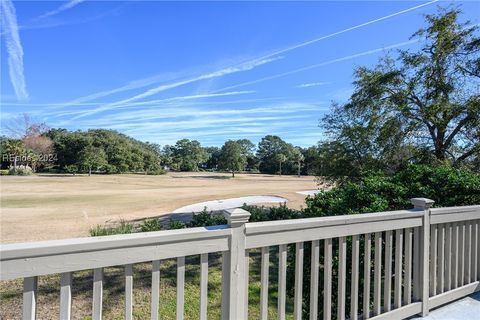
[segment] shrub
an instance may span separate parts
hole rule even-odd
[[[119,224],[115,226],[106,226],[98,225],[93,228],[91,228],[89,232],[91,237],[99,236],[103,236],[119,234],[129,234],[135,232],[135,230],[134,225],[123,220],[121,220]]]
[[[0,175],[9,175],[9,170],[7,169],[1,169],[0,171]]]
[[[187,227],[187,226],[183,221],[170,219],[169,222],[168,229],[182,229]]]
[[[64,169],[66,173],[70,173],[74,175],[79,171],[79,169],[77,165],[66,165],[64,168]]]
[[[32,168],[27,165],[26,166],[22,165],[18,166],[16,168],[12,167],[9,169],[9,175],[15,175],[26,176],[34,174]]]
[[[159,168],[158,169],[150,171],[147,171],[147,175],[162,175],[166,173],[165,169]]]
[[[159,219],[157,218],[150,218],[152,219],[147,219],[142,222],[139,227],[140,231],[143,232],[158,231],[162,229],[162,226]]]
[[[225,218],[221,215],[216,215],[211,212],[207,211],[207,207],[203,207],[205,208],[200,212],[195,214],[193,214],[192,220],[189,222],[188,227],[199,227],[228,224]]]
[[[292,219],[301,218],[303,215],[302,211],[293,209],[287,207],[286,202],[277,207],[252,206],[244,204],[242,208],[247,211],[251,214],[249,221],[252,222],[267,221]]]
[[[420,165],[411,165],[391,176],[386,176],[378,174],[372,174],[361,179],[357,182],[347,182],[328,191],[321,191],[312,198],[307,198],[306,203],[305,216],[326,216],[395,210],[412,208],[409,198],[424,197],[434,200],[436,207],[447,206],[473,205],[480,203],[480,174],[464,169],[460,169],[447,165],[434,166]]]

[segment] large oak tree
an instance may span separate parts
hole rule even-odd
[[[460,11],[456,9],[439,9],[439,13],[425,16],[426,26],[415,33],[411,38],[419,41],[419,48],[415,50],[401,50],[397,58],[383,57],[374,68],[359,67],[355,72],[354,93],[345,105],[333,105],[333,112],[322,119],[322,125],[333,140],[341,144],[341,154],[335,155],[342,159],[351,159],[348,174],[361,174],[362,171],[375,169],[386,170],[393,169],[400,164],[413,161],[449,161],[454,164],[478,164],[480,149],[480,41],[477,31],[478,27],[468,22],[459,22]]]

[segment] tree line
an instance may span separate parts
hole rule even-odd
[[[49,129],[45,124],[30,124],[29,127],[40,127],[44,130],[27,130],[18,138],[2,137],[0,143],[2,155],[2,168],[10,167],[12,175],[19,170],[16,166],[27,165],[35,171],[53,171],[71,173],[129,173],[162,174],[165,170],[176,171],[197,171],[201,170],[230,172],[234,177],[236,172],[258,172],[272,174],[295,174],[300,175],[315,174],[315,164],[317,152],[315,147],[307,148],[296,147],[273,135],[267,135],[256,145],[247,139],[225,141],[222,147],[204,147],[198,140],[181,139],[173,145],[160,146],[154,143],[142,142],[115,131],[103,129],[94,129],[86,131],[69,131],[65,129]]]

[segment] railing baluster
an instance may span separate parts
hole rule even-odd
[[[364,275],[363,298],[363,319],[370,319],[370,287],[371,265],[371,233],[366,233],[364,239]]]
[[[452,224],[448,222],[445,226],[445,234],[446,238],[445,251],[445,285],[446,291],[448,291],[452,289],[452,279],[453,275],[452,270],[452,253],[453,255],[452,248]]]
[[[131,264],[127,264],[129,265],[125,265],[125,319],[127,320],[131,320],[133,317],[133,265]]]
[[[158,320],[159,309],[160,287],[160,260],[156,260],[152,262],[152,283],[151,306],[151,320]]]
[[[381,273],[382,257],[382,236],[381,232],[375,232],[375,239],[374,262],[374,301],[373,310],[375,315],[379,315],[381,312],[381,289],[382,277]]]
[[[430,253],[429,266],[430,270],[429,272],[430,276],[429,283],[429,296],[431,297],[436,294],[437,286],[437,249],[437,225],[430,225]]]
[[[469,222],[465,222],[465,267],[464,284],[468,284],[472,281],[471,276],[471,260],[472,256],[471,247],[472,224]]]
[[[266,320],[268,317],[268,297],[269,275],[269,247],[262,247],[261,252],[261,282],[260,305],[260,314],[261,320]]]
[[[383,298],[384,306],[384,311],[391,311],[392,277],[392,257],[393,251],[392,247],[393,238],[392,231],[385,231],[385,266],[384,289],[384,300]]]
[[[303,271],[304,249],[304,242],[298,242],[295,246],[296,251],[295,270],[295,277],[294,300],[294,320],[301,320],[302,316],[302,301],[303,279]]]
[[[359,235],[353,235],[352,238],[352,259],[351,280],[350,303],[350,320],[354,320],[358,319],[358,306],[359,284],[359,248],[360,246]]]
[[[394,297],[394,308],[398,308],[402,306],[402,266],[403,260],[403,229],[399,229],[395,231],[395,274]]]
[[[248,319],[248,314],[249,296],[249,261],[250,263],[249,254],[249,250],[245,250],[245,295],[245,318]]]
[[[222,271],[221,269],[222,274],[221,295],[221,319],[227,319],[229,314],[229,285],[230,281],[229,277],[230,277],[229,273],[230,267],[230,251],[223,251],[222,254]]]
[[[411,304],[412,294],[412,261],[413,257],[412,248],[413,233],[411,228],[406,228],[405,231],[405,271],[404,280],[403,301],[403,305]]]
[[[345,308],[346,302],[345,304],[346,294],[346,256],[347,246],[345,237],[339,237],[339,258],[338,256],[339,261],[338,280],[337,278],[338,284],[338,289],[337,312],[337,319],[341,320],[345,320]]]
[[[207,309],[208,295],[207,297],[208,291],[208,253],[205,253],[200,255],[200,269],[201,267],[200,274],[200,319],[203,320],[207,320]]]
[[[332,285],[332,239],[325,239],[324,242],[324,295],[323,300],[324,304],[323,306],[324,320],[327,320],[331,319],[331,307]]]
[[[177,288],[176,311],[176,319],[179,320],[183,320],[184,318],[184,299],[185,277],[185,257],[178,257],[177,260]]]
[[[286,300],[286,282],[287,260],[287,245],[282,243],[279,247],[278,260],[279,258],[278,282],[278,303],[277,307],[278,311],[277,312],[279,320],[284,320],[286,315],[285,316]]]
[[[479,222],[478,220],[473,222],[473,226],[472,245],[472,281],[479,280],[480,280],[479,267],[480,262],[479,251],[480,248],[479,243]]]
[[[437,289],[435,294],[439,294],[444,292],[445,288],[445,225],[441,223],[438,227],[437,235],[438,233],[437,246],[438,253],[437,262]]]
[[[310,320],[316,320],[318,317],[318,297],[319,275],[319,240],[313,240],[311,246],[311,265],[310,288]]]
[[[38,277],[28,277],[24,279],[23,292],[23,320],[32,320],[36,319],[36,307],[37,295]]]
[[[458,273],[459,275],[458,268],[459,261],[458,257],[459,251],[458,253],[459,247],[458,243],[459,237],[459,231],[458,224],[453,222],[452,227],[452,279],[452,289],[457,288],[458,286]]]
[[[465,225],[462,221],[459,225],[459,260],[458,271],[459,269],[458,287],[462,286],[466,283],[464,283],[465,265]]]
[[[71,320],[71,292],[72,276],[72,272],[61,273],[60,286],[61,284],[60,295],[60,320]]]
[[[103,291],[103,269],[101,268],[96,268],[95,270],[94,268],[93,283],[93,294],[92,315],[92,319],[95,320],[101,320],[102,318],[102,313]]]
[[[419,227],[413,229],[413,266],[412,270],[413,274],[413,280],[412,287],[413,299],[416,303],[421,300],[421,280],[420,282],[421,276],[421,264],[423,260],[421,260],[421,249],[422,247],[420,242],[421,240],[421,234],[420,236],[421,228]]]

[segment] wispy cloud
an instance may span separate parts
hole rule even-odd
[[[419,38],[395,44],[366,51],[355,54],[333,59],[323,62],[306,66],[285,72],[276,74],[258,79],[249,81],[226,87],[220,89],[213,92],[215,93],[233,89],[266,81],[275,79],[289,75],[309,70],[328,65],[344,61],[351,60],[356,58],[373,54],[385,51],[419,42]]]
[[[86,0],[72,0],[66,3],[65,3],[56,9],[48,12],[38,17],[38,19],[41,19],[53,16],[58,14],[62,12],[72,8],[85,1]]]
[[[97,109],[94,113],[100,112],[106,110],[115,105],[137,100],[153,95],[159,92],[185,85],[202,80],[206,80],[211,79],[235,72],[250,70],[257,66],[282,58],[278,56],[296,49],[310,45],[326,39],[334,37],[350,31],[370,25],[420,8],[439,1],[435,0],[412,7],[357,25],[326,35],[272,52],[257,58],[249,60],[233,66],[214,72],[205,74],[185,80],[179,81],[173,83],[161,85],[127,99],[122,100],[106,105],[101,108]],[[135,84],[130,84],[114,89],[101,92],[74,100],[71,102],[80,102],[91,101],[98,98],[121,92],[148,86],[153,83],[148,80],[144,82],[141,80]]]
[[[61,104],[64,105],[72,105],[79,104],[99,99],[105,97],[113,95],[119,93],[145,87],[159,82],[160,81],[167,81],[175,78],[179,76],[178,72],[177,74],[170,73],[170,74],[159,75],[137,80],[132,81],[120,87],[108,90],[102,91],[92,94],[78,98],[68,102]]]
[[[131,107],[138,107],[151,106],[156,108],[161,107],[170,106],[176,102],[182,102],[182,105],[184,105],[185,101],[211,98],[229,96],[238,95],[242,95],[255,93],[255,91],[250,90],[246,91],[237,91],[218,93],[211,93],[191,95],[171,97],[172,98],[150,100],[138,102],[133,102],[127,103],[120,105],[116,105],[111,108],[120,109]],[[63,116],[65,115],[76,116],[72,119],[78,119],[90,114],[98,109],[96,108],[89,110],[69,110],[58,114]],[[78,105],[85,107],[85,106],[92,105],[92,103],[85,104],[79,103]],[[65,107],[65,105],[59,105],[55,107],[56,109]],[[95,106],[99,106],[96,102]]]
[[[300,84],[295,87],[300,88],[305,88],[312,87],[321,86],[329,84],[331,84],[331,82],[315,82],[313,83],[306,83]]]
[[[128,106],[147,105],[156,104],[158,103],[174,101],[180,101],[207,98],[219,97],[236,95],[251,94],[257,92],[252,90],[247,90],[245,91],[236,91],[221,93],[214,93],[200,94],[183,96],[179,96],[170,98],[153,100],[139,102],[135,103],[132,103]]]
[[[9,0],[0,0],[1,16],[1,21],[5,31],[4,36],[8,54],[9,76],[18,100],[23,101],[27,101],[29,96],[26,88],[26,84],[24,75],[23,50],[19,35],[15,9],[12,2]]]
[[[117,107],[123,105],[146,98],[166,90],[182,86],[202,80],[220,77],[230,74],[251,70],[259,66],[281,59],[283,57],[276,57],[274,58],[269,58],[249,61],[235,66],[225,68],[198,76],[183,80],[157,86],[146,91],[129,98],[107,104],[93,110],[91,110],[82,115],[77,117],[78,118],[109,110]]]
[[[322,111],[328,110],[327,102],[317,103],[283,102],[258,106],[254,107],[239,107],[224,109],[226,108],[219,109],[203,108],[195,105],[186,107],[183,103],[169,106],[163,109],[159,112],[157,108],[142,109],[134,112],[123,110],[109,116],[108,118],[104,117],[94,118],[96,119],[75,120],[75,124],[102,126],[108,126],[113,124],[128,123],[141,123],[143,128],[146,119],[160,121],[166,121],[169,119],[190,118],[188,119],[215,117],[213,118],[239,116],[250,116],[255,118],[260,115],[271,114],[290,114],[299,112]],[[245,104],[250,106],[251,103]]]

